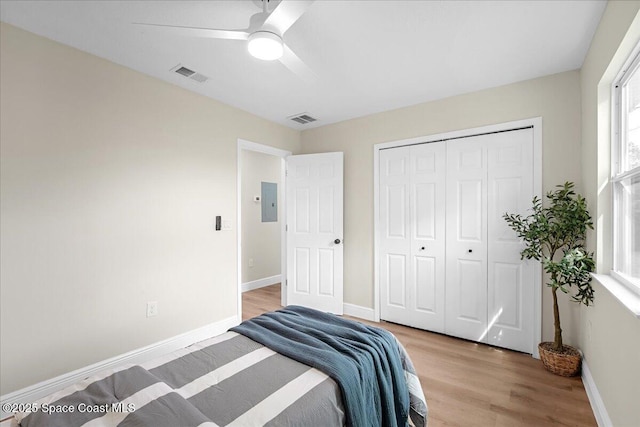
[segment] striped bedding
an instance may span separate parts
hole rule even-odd
[[[39,411],[28,413],[16,413],[16,420],[24,427],[48,426],[53,427],[151,426],[155,427],[276,426],[341,426],[346,422],[340,389],[332,379],[320,371],[281,355],[242,335],[231,331],[140,365],[128,366],[89,378],[37,402]],[[426,424],[426,406],[421,388],[410,361],[405,352],[403,363],[411,397],[411,422],[418,426]]]

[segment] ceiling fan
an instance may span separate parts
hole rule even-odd
[[[304,79],[309,81],[314,79],[315,75],[311,69],[283,42],[283,34],[297,21],[313,2],[313,0],[280,0],[273,9],[269,12],[269,2],[277,3],[273,0],[254,0],[254,3],[262,4],[262,11],[251,16],[249,27],[245,29],[232,30],[168,25],[162,24],[136,22],[135,25],[142,25],[173,33],[181,36],[211,38],[246,41],[248,50],[251,55],[262,60],[278,60],[290,70]]]

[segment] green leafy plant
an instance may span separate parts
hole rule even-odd
[[[545,272],[549,274],[550,280],[547,284],[551,289],[553,296],[553,306],[555,331],[553,351],[563,352],[562,332],[557,301],[557,291],[561,290],[564,294],[569,293],[569,287],[576,286],[577,290],[571,299],[589,306],[593,301],[594,294],[589,273],[594,270],[595,264],[592,253],[587,253],[584,247],[587,229],[593,229],[593,223],[584,198],[574,192],[574,183],[567,182],[557,186],[558,190],[547,192],[548,207],[544,207],[542,201],[535,196],[532,201],[532,213],[527,216],[505,213],[503,217],[509,225],[525,243],[526,247],[521,252],[521,258],[534,259],[541,262]]]

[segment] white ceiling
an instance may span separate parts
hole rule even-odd
[[[141,22],[214,28],[241,29],[248,27],[250,16],[260,10],[254,1],[2,1],[0,5],[0,20],[131,68],[295,129],[304,129],[473,91],[580,68],[607,1],[416,1],[360,1],[317,0],[284,35],[284,41],[317,75],[314,81],[305,81],[277,61],[267,62],[251,58],[243,41],[182,37],[131,24]],[[211,78],[206,83],[200,84],[169,71],[179,63]],[[306,111],[319,120],[313,124],[298,125],[286,117]]]

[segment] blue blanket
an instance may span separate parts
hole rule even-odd
[[[342,392],[347,426],[406,426],[409,409],[409,392],[405,381],[397,340],[387,331],[300,306],[290,306],[284,309],[262,315],[244,322],[231,330],[246,336],[275,351],[300,362],[321,370],[337,382]]]

